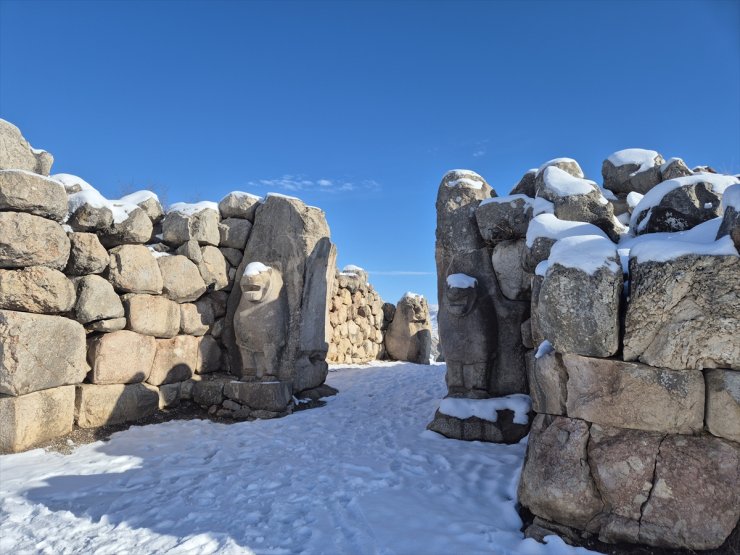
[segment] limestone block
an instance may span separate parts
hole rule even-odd
[[[281,412],[285,411],[292,401],[292,397],[289,384],[282,382],[251,382],[229,381],[224,386],[224,396],[245,405],[254,410],[265,410],[275,412]]]
[[[89,275],[77,279],[77,301],[75,305],[75,319],[84,324],[99,320],[122,318],[125,314],[122,302],[110,282],[97,275]]]
[[[220,405],[224,400],[224,380],[205,380],[201,381],[195,382],[193,389],[193,401],[203,407],[210,407],[214,405]]]
[[[143,335],[127,330],[122,330],[97,336],[88,341],[88,360],[92,369],[88,377],[89,381],[95,384],[124,384],[142,382],[149,377],[152,367],[156,350],[156,341],[154,337]]]
[[[218,246],[220,238],[218,225],[220,219],[218,211],[211,208],[204,208],[194,212],[169,211],[162,222],[163,239],[167,244],[178,246],[190,240],[196,240],[199,244]]]
[[[32,214],[60,222],[67,216],[67,195],[62,185],[58,182],[29,171],[18,169],[0,169],[0,211],[7,210]]]
[[[122,297],[127,321],[127,329],[146,335],[163,338],[170,338],[176,336],[180,330],[181,317],[179,305],[175,302],[159,296],[139,294],[127,294]]]
[[[661,165],[665,163],[663,158],[659,153],[642,149],[629,149],[635,151],[643,151],[647,158],[652,158],[648,164],[634,163],[626,163],[618,165],[608,159],[604,160],[602,165],[603,187],[615,193],[629,193],[634,191],[642,194],[646,193],[665,178],[661,176]],[[620,150],[616,155],[620,153],[630,154]]]
[[[158,386],[163,384],[183,381],[191,378],[197,366],[199,337],[181,335],[170,339],[156,339],[157,346],[151,373],[146,381],[150,384]]]
[[[206,292],[206,285],[201,276],[197,266],[190,260],[186,257],[181,255],[175,255],[173,256],[163,256],[156,259],[162,276],[163,284],[162,294],[166,297],[179,303],[191,302],[196,300]]]
[[[117,291],[125,293],[138,293],[161,294],[163,287],[163,279],[157,261],[149,250],[144,245],[123,245],[110,250],[110,265],[108,278]]]
[[[250,222],[244,219],[234,218],[228,218],[223,220],[219,224],[220,239],[219,246],[224,247],[231,248],[243,251],[250,233],[252,226]]]
[[[153,234],[153,226],[152,222],[144,210],[138,207],[127,212],[125,219],[119,220],[114,218],[109,226],[100,231],[99,236],[101,242],[106,248],[110,248],[121,245],[128,244],[143,244],[150,240]]]
[[[48,176],[53,162],[53,156],[46,151],[32,148],[16,126],[5,120],[0,119],[0,169],[18,169],[30,171],[41,175]]]
[[[188,335],[202,336],[208,332],[210,327],[215,321],[210,305],[207,303],[196,304],[190,303],[185,303],[180,305],[181,322],[180,327],[181,332]]]
[[[70,250],[70,242],[61,225],[53,221],[30,214],[18,212],[0,212],[0,268],[19,268],[40,265],[60,270],[66,266]]]
[[[69,319],[57,316],[34,314],[4,310],[0,310],[0,394],[16,396],[42,390],[81,382],[87,373],[85,331],[81,324]]]
[[[477,222],[481,235],[486,242],[490,244],[521,239],[525,237],[528,225],[533,213],[532,206],[532,199],[523,195],[518,195],[482,201],[475,213]]]
[[[198,265],[198,268],[205,284],[215,290],[221,290],[227,288],[229,284],[229,278],[228,274],[229,270],[228,264],[219,249],[213,246],[205,246],[201,248],[202,260]]]
[[[527,248],[524,239],[514,241],[502,241],[495,245],[492,255],[492,264],[503,295],[510,300],[530,300],[531,275],[523,269],[523,262]]]
[[[71,248],[68,262],[64,272],[69,275],[81,276],[91,274],[98,274],[103,272],[109,265],[109,257],[108,253],[100,242],[96,234],[92,233],[76,232],[67,233],[71,243]]]
[[[706,395],[706,425],[709,432],[716,436],[721,437],[740,443],[740,372],[730,370],[716,369],[705,371]]]
[[[86,325],[86,330],[93,332],[103,332],[105,333],[117,331],[125,329],[128,320],[124,317],[122,318],[118,318],[107,320],[101,320],[92,322]]]
[[[19,396],[0,396],[0,453],[10,453],[22,451],[71,432],[73,428],[75,403],[75,387],[70,385],[30,393]]]
[[[44,266],[35,266],[16,270],[0,270],[0,309],[4,309],[38,313],[54,314],[71,310],[75,303],[75,288],[71,281],[61,272]]]
[[[262,200],[261,197],[247,193],[239,192],[232,192],[227,195],[219,202],[218,207],[222,218],[241,218],[253,222],[257,208],[259,207]]]
[[[221,348],[217,341],[209,334],[200,338],[198,345],[197,360],[195,370],[196,374],[204,374],[223,370],[223,353]]]
[[[425,298],[421,296],[408,293],[399,300],[393,321],[390,324],[385,337],[385,346],[389,356],[393,359],[421,364],[429,364],[431,351],[431,328],[428,304]],[[353,334],[354,329],[359,330],[359,326],[353,322],[348,323],[350,337],[358,335],[356,330]]]
[[[78,385],[76,389],[75,418],[78,426],[82,428],[91,428],[140,420],[153,414],[158,410],[159,402],[159,391],[155,388],[143,383],[137,383],[128,385],[120,384],[105,385],[89,384]]]
[[[553,351],[546,354],[542,354],[539,358],[531,357],[531,364],[528,364],[528,379],[530,395],[532,402],[532,408],[537,414],[567,415],[566,409],[567,387],[568,375],[562,359],[562,355]]]

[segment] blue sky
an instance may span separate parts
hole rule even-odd
[[[357,264],[371,271],[371,280],[384,298],[394,302],[408,289],[436,299],[434,255],[435,199],[439,180],[448,168],[469,168],[480,172],[500,194],[506,194],[525,170],[557,156],[576,157],[589,177],[600,181],[601,161],[615,150],[631,147],[655,148],[665,156],[682,156],[689,165],[709,164],[724,172],[740,172],[740,1],[667,2],[332,2],[22,1],[0,0],[0,116],[18,125],[34,146],[46,148],[57,157],[53,171],[79,174],[111,199],[139,188],[151,188],[170,201],[218,200],[231,190],[290,193],[325,209],[341,264]]]

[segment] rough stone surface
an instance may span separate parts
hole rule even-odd
[[[66,266],[70,251],[70,242],[61,225],[55,222],[35,215],[17,212],[0,212],[0,268],[20,268],[29,266],[42,265],[61,270]]]
[[[243,252],[237,249],[224,247],[219,247],[219,249],[229,264],[234,267],[238,267],[243,257]]]
[[[108,276],[109,280],[117,291],[125,293],[138,293],[161,294],[163,287],[163,280],[157,261],[149,250],[143,245],[123,245],[110,250],[110,266]]]
[[[197,366],[199,338],[191,336],[178,336],[171,339],[156,339],[157,347],[151,373],[147,379],[148,383],[158,386],[163,384],[183,381],[191,378]]]
[[[604,506],[596,488],[587,460],[587,448],[589,437],[589,428],[587,422],[558,416],[537,415],[532,425],[525,462],[518,488],[519,502],[540,517],[583,530],[588,529],[592,521],[602,510]]]
[[[205,374],[224,370],[223,365],[223,352],[217,341],[211,335],[207,335],[200,338],[198,343],[197,360],[195,370],[196,374]]]
[[[114,221],[107,227],[100,231],[99,237],[102,244],[108,248],[126,244],[143,244],[150,240],[153,234],[153,225],[150,219],[144,210],[140,208],[135,208],[128,213],[126,218],[122,221]]]
[[[44,266],[35,266],[17,270],[0,270],[0,309],[14,310],[38,313],[59,313],[71,310],[75,302],[75,289],[73,284],[65,275],[58,271]]]
[[[64,317],[0,310],[0,394],[18,396],[40,390],[81,382],[87,373],[85,331],[81,324]]]
[[[203,407],[210,407],[214,405],[220,405],[224,400],[224,395],[223,393],[225,380],[221,379],[215,380],[206,380],[195,382],[193,389],[193,401]]]
[[[144,382],[149,376],[153,363],[156,350],[156,341],[153,337],[139,334],[126,330],[122,330],[96,336],[88,341],[88,360],[91,367],[91,371],[88,376],[88,380],[95,384],[122,384]]]
[[[740,443],[740,372],[730,370],[716,369],[705,371],[706,397],[706,425],[709,432],[716,436],[721,437]]]
[[[0,397],[0,453],[10,453],[23,451],[42,443],[71,432],[74,424],[75,390],[73,384],[31,393],[15,397]]]
[[[718,239],[728,235],[732,238],[735,248],[740,251],[740,207],[729,204],[723,200],[724,208],[724,213],[722,221],[716,237]],[[725,190],[725,199],[733,194],[738,195],[737,191],[740,190],[740,184],[729,187]]]
[[[225,397],[246,405],[254,410],[263,410],[275,412],[284,412],[292,402],[292,398],[289,384],[284,382],[246,382],[230,381],[224,385],[224,393]]]
[[[81,384],[76,387],[75,420],[80,428],[91,428],[140,420],[155,413],[158,409],[159,403],[159,394],[156,388],[140,383],[126,385],[122,384],[103,385],[91,384]]]
[[[181,255],[186,256],[190,260],[197,265],[202,262],[202,254],[200,246],[198,241],[191,239],[178,247],[175,252],[177,255]]]
[[[531,291],[531,274],[524,270],[523,263],[527,249],[525,239],[521,239],[513,241],[502,241],[494,246],[492,256],[492,264],[502,293],[508,300],[529,300]]]
[[[566,354],[561,357],[568,374],[567,391],[567,416],[601,424],[625,428],[672,433],[695,433],[703,430],[704,404],[704,380],[700,372],[684,372],[609,359],[589,358]]]
[[[8,210],[33,214],[60,222],[64,219],[67,213],[67,195],[62,185],[52,179],[24,170],[0,170],[0,210]]]
[[[76,207],[68,219],[67,223],[75,232],[89,232],[102,233],[113,225],[114,216],[112,210],[107,206],[95,206],[89,202],[85,202]]]
[[[385,337],[385,343],[386,351],[391,359],[412,362],[420,364],[429,364],[431,351],[431,327],[428,304],[424,297],[408,294],[399,300],[394,317],[388,328]]]
[[[542,283],[537,302],[538,323],[544,337],[550,341],[558,352],[580,354],[586,356],[607,357],[616,353],[619,347],[619,311],[623,280],[621,268],[615,256],[614,268],[602,267],[592,274],[586,272],[578,268],[569,268],[556,263],[550,266]]]
[[[233,218],[228,218],[221,221],[219,225],[220,241],[219,245],[222,247],[232,248],[240,250],[244,249],[252,227],[251,223],[245,219]]]
[[[180,309],[178,304],[163,297],[140,294],[130,294],[122,296],[127,320],[127,329],[143,334],[161,338],[172,338],[180,332]]]
[[[122,318],[117,318],[113,319],[96,321],[86,324],[86,329],[91,332],[102,332],[106,333],[125,329],[128,320],[124,317]]]
[[[96,234],[80,232],[70,232],[68,235],[71,245],[70,253],[67,265],[64,272],[69,275],[81,276],[91,274],[98,274],[103,272],[109,265],[109,254],[100,242]]]
[[[604,182],[604,188],[608,189],[615,193],[628,193],[633,191],[644,194],[663,180],[660,169],[665,160],[659,153],[654,159],[652,167],[643,171],[638,171],[641,165],[635,164],[627,164],[620,166],[616,166],[607,159],[602,163],[602,174]]]
[[[173,256],[162,256],[156,259],[162,276],[163,284],[162,294],[166,297],[174,301],[181,303],[195,301],[206,292],[206,285],[202,278],[197,266],[185,256],[177,255]]]
[[[180,327],[181,332],[188,335],[201,336],[207,333],[210,327],[215,321],[210,305],[207,303],[194,304],[190,303],[185,303],[180,305],[181,322]]]
[[[529,169],[523,176],[510,192],[509,195],[522,194],[534,198],[536,194],[536,186],[535,184],[537,169]]]
[[[697,550],[719,547],[730,534],[740,518],[740,490],[737,486],[740,482],[740,447],[736,444],[709,436],[684,436],[676,435],[667,437],[661,445],[655,469],[654,487],[644,508],[640,525],[639,541],[650,545]]]
[[[220,219],[218,211],[206,208],[192,214],[185,214],[176,211],[168,212],[162,222],[163,240],[170,245],[178,246],[190,240],[195,240],[200,244],[218,246],[220,238],[218,223]]]
[[[115,292],[112,285],[102,277],[95,275],[89,275],[78,279],[76,284],[77,288],[77,301],[75,305],[75,318],[81,323],[86,324],[99,320],[122,318],[125,314],[123,306],[119,296]]]
[[[671,179],[693,175],[692,170],[688,168],[682,159],[678,158],[673,158],[663,165],[660,172],[661,176],[661,181],[665,181]]]
[[[262,201],[261,197],[241,192],[231,192],[222,199],[218,205],[222,218],[242,218],[254,223],[256,211]]]
[[[740,258],[733,256],[706,256],[688,255],[663,263],[630,261],[631,286],[626,318],[624,344],[624,360],[637,360],[652,366],[679,369],[728,368],[740,371]]]
[[[681,186],[665,194],[657,205],[648,210],[641,210],[635,217],[634,232],[638,234],[662,232],[672,232],[688,230],[703,222],[713,219],[721,215],[721,201],[722,195],[714,192],[711,183],[699,182]]]
[[[562,355],[553,351],[536,358],[532,355],[531,362],[528,366],[528,375],[529,393],[532,400],[532,410],[539,414],[562,415],[567,415],[566,408],[568,374],[562,360]]]
[[[226,289],[229,285],[229,265],[220,250],[216,247],[210,245],[201,248],[202,261],[197,265],[203,280],[210,290],[219,290]]]
[[[493,202],[481,203],[475,213],[480,233],[485,242],[489,244],[495,244],[501,241],[509,241],[524,238],[533,213],[532,207],[530,203],[531,199],[517,197],[508,202]]]
[[[17,127],[6,120],[0,119],[0,170],[9,169],[17,169],[30,171],[41,175],[48,176],[53,162],[53,156],[46,151],[33,149]]]
[[[449,438],[470,441],[480,441],[511,444],[519,442],[529,431],[529,424],[517,424],[513,422],[514,413],[508,410],[497,411],[497,422],[492,422],[475,417],[462,419],[447,415],[437,411],[433,420],[427,428]]]

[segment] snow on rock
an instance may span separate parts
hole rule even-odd
[[[700,183],[707,183],[712,191],[721,196],[727,188],[740,182],[733,176],[719,174],[705,173],[700,173],[695,175],[681,177],[664,181],[648,191],[635,207],[633,210],[630,222],[630,226],[631,230],[644,230],[650,219],[650,212],[640,221],[638,228],[637,223],[642,214],[651,210],[660,203],[664,196],[674,190],[684,186],[693,185]]]
[[[92,188],[88,189],[83,189],[78,192],[68,195],[68,218],[84,205],[88,205],[94,208],[108,208],[113,215],[113,223],[119,224],[127,220],[131,212],[138,209],[138,205],[116,200],[108,200],[96,190]]]
[[[120,198],[118,202],[124,203],[135,204],[137,205],[150,199],[153,199],[159,202],[159,198],[154,192],[147,190],[140,190]]]
[[[523,194],[514,194],[505,196],[488,198],[481,201],[479,206],[483,206],[489,204],[511,204],[512,206],[518,201],[523,201],[526,209],[532,208],[532,215],[535,216],[544,213],[554,213],[554,206],[552,202],[540,197],[533,198]]]
[[[446,184],[447,187],[466,187],[476,189],[481,189],[485,181],[482,176],[471,170],[461,169],[455,169],[447,172],[443,178],[443,180]],[[455,176],[455,179],[447,180]]]
[[[274,192],[268,192],[265,198],[266,198],[272,197],[298,201],[303,202],[297,197],[283,194]]]
[[[350,272],[351,273],[364,272],[364,269],[358,266],[349,264],[345,266],[342,271],[344,273]]]
[[[166,553],[170,555],[250,554],[273,555],[341,553],[432,554],[450,553],[512,555],[585,555],[590,551],[569,546],[553,535],[543,545],[522,536],[522,522],[516,510],[517,488],[527,442],[511,445],[446,440],[425,428],[445,390],[445,365],[377,364],[329,372],[328,384],[342,391],[322,407],[295,413],[287,418],[223,424],[202,420],[182,420],[147,426],[134,426],[103,441],[77,447],[71,454],[65,455],[40,449],[0,457],[0,553]]]
[[[460,273],[451,274],[447,277],[446,281],[448,286],[450,287],[462,289],[467,288],[474,288],[477,283],[477,279],[468,275]]]
[[[250,263],[245,267],[243,275],[246,276],[255,276],[261,273],[268,272],[271,268],[260,262],[255,261]]]
[[[575,177],[555,166],[547,166],[543,172],[543,179],[548,188],[559,196],[583,195],[593,192],[596,185],[593,181],[583,179]]]
[[[579,177],[583,177],[584,175],[582,170],[579,165],[577,161],[571,158],[564,157],[560,157],[548,161],[543,164],[536,170],[536,176],[543,172],[546,168],[554,166],[558,164],[565,164],[572,165],[576,171],[576,172],[580,174]]]
[[[634,191],[627,194],[626,200],[628,206],[632,211],[644,197],[644,195]]]
[[[549,354],[555,350],[550,341],[544,340],[538,347],[534,358],[538,359]]]
[[[158,258],[168,256],[172,256],[172,253],[167,252],[158,250],[157,249],[150,245],[146,247],[148,248],[154,258]]]
[[[253,199],[259,202],[264,201],[263,197],[250,193],[241,191],[232,191],[223,198],[222,200],[226,199],[230,194],[238,198],[248,198]]]
[[[93,186],[81,178],[71,174],[61,173],[50,176],[52,179],[62,184],[68,193],[73,193],[86,190],[95,190]]]
[[[497,411],[508,410],[514,412],[513,423],[525,425],[529,422],[528,414],[531,409],[531,400],[528,395],[520,394],[513,394],[504,397],[483,399],[457,398],[446,398],[441,401],[439,409],[440,413],[463,420],[474,417],[491,422],[496,422],[498,416]]]
[[[419,294],[409,291],[408,291],[403,295],[402,299],[405,298],[418,299],[420,300],[424,298],[423,295]]]
[[[740,212],[740,184],[730,186],[725,189],[723,194],[722,205],[725,210],[729,207],[733,208],[738,212]]]
[[[599,235],[583,235],[564,238],[557,241],[552,248],[548,260],[550,268],[556,264],[566,267],[578,269],[590,275],[604,267],[613,272],[617,272],[620,268],[615,261],[618,255],[616,245],[607,238]]]
[[[607,238],[607,235],[599,228],[592,224],[581,222],[576,222],[559,219],[552,214],[547,213],[536,216],[532,219],[529,225],[526,236],[526,245],[531,248],[536,238],[541,237],[557,240],[572,236],[583,235],[597,235]]]
[[[648,170],[655,165],[655,159],[661,155],[656,151],[637,148],[630,148],[618,151],[612,154],[607,158],[614,166],[619,167],[629,164],[640,166],[632,175]]]
[[[170,205],[167,210],[167,213],[176,212],[186,216],[193,215],[204,210],[210,209],[219,212],[217,203],[210,201],[203,201],[196,203],[190,203],[180,202]]]

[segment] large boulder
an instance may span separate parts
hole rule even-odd
[[[615,193],[629,193],[633,191],[644,194],[662,181],[661,167],[664,163],[663,157],[656,151],[634,148],[618,151],[610,155],[602,164],[602,174],[605,188]]]
[[[218,225],[220,219],[218,207],[214,202],[205,201],[195,204],[177,203],[171,206],[162,222],[163,240],[170,245],[178,246],[190,240],[196,240],[199,244],[218,246],[220,238]]]
[[[180,332],[180,309],[178,304],[164,297],[141,294],[129,294],[123,296],[123,301],[127,323],[127,328],[141,334],[162,338],[172,338]]]
[[[427,300],[422,296],[407,292],[398,302],[393,320],[390,324],[385,336],[385,345],[386,351],[390,358],[394,360],[406,361],[421,364],[429,364],[431,351],[431,326],[429,318],[429,310]]]
[[[504,197],[487,198],[481,201],[475,213],[478,226],[481,236],[487,244],[495,244],[501,241],[514,240],[525,237],[529,223],[533,215],[535,200],[524,195],[511,195]],[[540,200],[539,204],[544,204]]]
[[[151,371],[146,381],[150,384],[158,386],[164,384],[178,382],[190,379],[195,372],[198,361],[198,347],[200,342],[198,337],[181,335],[170,339],[157,339],[156,352]]]
[[[67,216],[67,195],[62,185],[52,179],[24,170],[0,170],[0,209],[33,214],[60,222]]]
[[[732,176],[704,173],[682,177],[663,182],[649,191],[639,202],[633,210],[630,221],[630,230],[632,234],[685,231],[721,215],[721,204],[722,196],[726,188],[738,183],[738,179]]]
[[[85,331],[81,324],[64,317],[0,310],[0,394],[15,396],[22,395],[35,391],[81,382],[87,373]]]
[[[208,245],[201,248],[201,261],[197,266],[203,281],[211,290],[218,290],[227,289],[229,285],[229,266],[220,250],[216,247]]]
[[[44,150],[34,149],[22,135],[20,130],[16,126],[5,120],[0,119],[0,170],[11,169],[27,170],[41,175],[48,176],[54,159],[52,155]]]
[[[548,161],[541,165],[535,172],[535,190],[539,189],[542,185],[542,180],[544,176],[544,171],[550,167],[554,167],[565,172],[574,177],[580,179],[584,178],[584,173],[577,161],[571,158],[564,157],[560,157]]]
[[[200,303],[196,304],[190,303],[184,303],[180,305],[181,322],[180,327],[182,333],[188,335],[201,336],[205,334],[209,331],[210,326],[214,324],[215,318],[210,304],[206,303]]]
[[[158,294],[162,292],[163,286],[163,280],[159,266],[151,251],[142,245],[123,245],[110,250],[110,263],[108,278],[116,290],[122,293],[143,293]]]
[[[589,438],[589,425],[584,421],[557,416],[537,415],[533,422],[529,438],[527,453],[518,488],[518,498],[520,503],[542,518],[584,530],[589,528],[593,520],[602,510],[604,506],[587,463],[587,450]]]
[[[696,550],[712,549],[720,546],[735,528],[740,517],[740,490],[737,486],[740,482],[740,445],[709,436],[668,435],[661,444],[655,468],[654,488],[643,509],[640,523],[639,542],[655,546]]]
[[[156,341],[154,337],[143,335],[127,330],[122,330],[96,336],[88,342],[88,360],[92,369],[88,377],[89,381],[95,384],[120,384],[144,382],[150,375],[156,351]]]
[[[159,395],[157,388],[141,383],[128,384],[130,385],[118,384],[105,385],[89,384],[82,384],[77,386],[76,390],[75,413],[75,421],[80,428],[92,428],[135,421],[145,418],[153,414],[158,410],[159,402]]]
[[[235,191],[228,194],[217,204],[222,218],[241,218],[253,222],[257,209],[263,200],[261,197],[248,193]]]
[[[281,412],[285,411],[292,401],[291,391],[289,385],[284,382],[249,382],[229,381],[224,386],[224,394],[227,398],[248,406],[251,410],[262,410],[274,412]]]
[[[217,341],[211,335],[206,335],[200,338],[198,345],[197,359],[195,371],[198,374],[205,374],[215,372],[222,370],[223,364],[223,352]]]
[[[28,266],[41,265],[61,270],[66,266],[70,251],[70,241],[60,224],[35,215],[17,212],[0,212],[0,268],[20,268]]]
[[[630,297],[626,315],[624,346],[624,359],[628,361],[638,360],[652,366],[676,369],[731,368],[740,371],[740,258],[732,256],[688,255],[663,261],[644,259],[638,245],[632,249]]]
[[[685,372],[608,359],[590,358],[567,354],[561,356],[568,376],[567,385],[567,416],[603,425],[667,433],[679,433],[690,434],[702,431],[704,423],[705,388],[702,374],[698,372]]]
[[[706,426],[708,431],[716,436],[725,438],[740,444],[740,372],[721,369],[705,371],[706,393]]]
[[[693,171],[687,166],[681,158],[671,158],[662,165],[660,169],[661,177],[661,181],[666,181],[672,179],[693,175]]]
[[[0,270],[0,309],[4,309],[38,313],[62,313],[71,310],[75,303],[75,288],[71,281],[61,272],[44,266],[35,266],[16,270]]]
[[[552,343],[558,352],[579,354],[587,356],[608,357],[616,353],[619,347],[619,309],[623,283],[623,275],[615,245],[605,238],[597,236],[581,236],[561,239],[553,246],[537,301],[538,323],[544,337]]]
[[[526,244],[528,251],[524,258],[523,267],[526,272],[534,272],[538,264],[549,257],[551,249],[557,240],[569,237],[588,235],[595,235],[609,237],[601,229],[592,224],[581,222],[561,220],[553,214],[545,213],[536,216],[532,219],[526,233]]]
[[[236,218],[228,218],[223,220],[219,224],[220,241],[219,246],[224,247],[237,249],[243,251],[250,233],[252,225],[248,220]]]
[[[156,259],[163,279],[163,295],[168,298],[179,303],[195,301],[206,292],[206,285],[202,278],[197,266],[185,256],[179,255],[161,256]]]
[[[536,194],[536,187],[535,182],[538,169],[534,168],[529,170],[528,170],[510,192],[509,195],[525,195],[529,197],[534,198]]]
[[[164,217],[164,211],[157,195],[151,191],[145,190],[140,190],[122,197],[118,202],[129,204],[134,204],[141,208],[151,221],[155,225],[161,222]]]
[[[112,223],[107,227],[100,231],[99,237],[101,242],[105,247],[110,248],[121,245],[130,244],[142,244],[147,242],[151,239],[153,232],[153,225],[147,213],[136,205],[120,204],[116,202],[111,202],[114,209]]]
[[[23,451],[71,432],[74,424],[75,390],[73,384],[31,393],[17,397],[0,396],[0,453],[10,453]]]
[[[75,305],[75,317],[81,324],[87,324],[94,321],[121,318],[125,315],[123,306],[111,283],[98,275],[88,275],[78,279],[76,284],[77,288],[77,301]]]
[[[67,233],[71,243],[71,249],[67,265],[64,271],[67,275],[81,276],[91,274],[100,274],[108,267],[110,259],[108,253],[101,243],[96,234],[92,233],[78,232]]]

